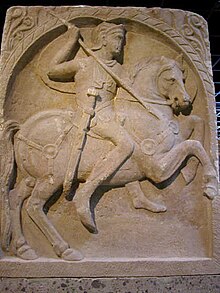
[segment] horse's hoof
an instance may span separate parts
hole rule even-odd
[[[16,253],[17,256],[25,260],[33,260],[38,258],[37,254],[35,252],[29,245],[25,244],[21,246],[22,247],[17,248]]]
[[[218,189],[217,180],[215,176],[209,175],[204,175],[204,188],[203,192],[204,196],[206,196],[208,199],[213,200],[218,194]]]
[[[218,194],[218,193],[215,187],[211,186],[208,186],[204,188],[204,197],[205,195],[208,199],[213,200]]]
[[[80,251],[72,249],[73,248],[68,248],[62,253],[61,258],[68,261],[79,261],[83,259],[83,256]]]

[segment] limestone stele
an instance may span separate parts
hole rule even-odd
[[[18,7],[11,7],[7,13],[2,44],[0,70],[0,138],[1,142],[0,171],[1,185],[0,204],[1,226],[1,252],[0,269],[2,277],[50,277],[153,276],[211,274],[220,273],[220,221],[218,189],[218,167],[215,108],[207,26],[203,18],[193,13],[179,10],[155,8],[69,7]]]

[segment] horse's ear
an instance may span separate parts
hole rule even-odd
[[[183,77],[185,81],[188,75],[188,68],[185,62],[184,61],[182,66],[183,70]]]
[[[183,55],[182,53],[180,54],[176,57],[175,61],[178,62],[178,63],[181,67],[183,74],[183,78],[186,79],[188,74],[188,69],[186,65],[186,62],[184,62]]]
[[[176,57],[175,61],[179,63],[183,69],[183,54],[182,53],[180,54]]]

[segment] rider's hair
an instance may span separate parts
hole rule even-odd
[[[92,33],[91,38],[93,45],[92,50],[95,51],[101,49],[103,45],[103,41],[106,36],[112,34],[116,34],[116,33],[125,35],[125,28],[123,24],[119,24],[119,25],[113,23],[103,22],[101,23],[93,29]]]

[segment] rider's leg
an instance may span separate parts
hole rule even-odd
[[[86,182],[82,187],[77,190],[74,200],[76,207],[78,213],[83,224],[92,232],[96,232],[96,227],[91,215],[90,206],[90,198],[98,186],[106,180],[118,170],[132,154],[134,150],[134,144],[133,142],[125,130],[118,124],[114,121],[111,121],[111,123],[103,123],[92,130],[96,133],[100,135],[107,140],[110,140],[114,145],[113,150],[108,153],[105,158],[98,160]]]
[[[179,124],[180,129],[181,139],[179,142],[180,143],[188,139],[196,140],[200,142],[203,146],[204,140],[204,129],[205,125],[204,124],[204,120],[198,116],[194,115],[190,115],[190,116],[184,118]]]

